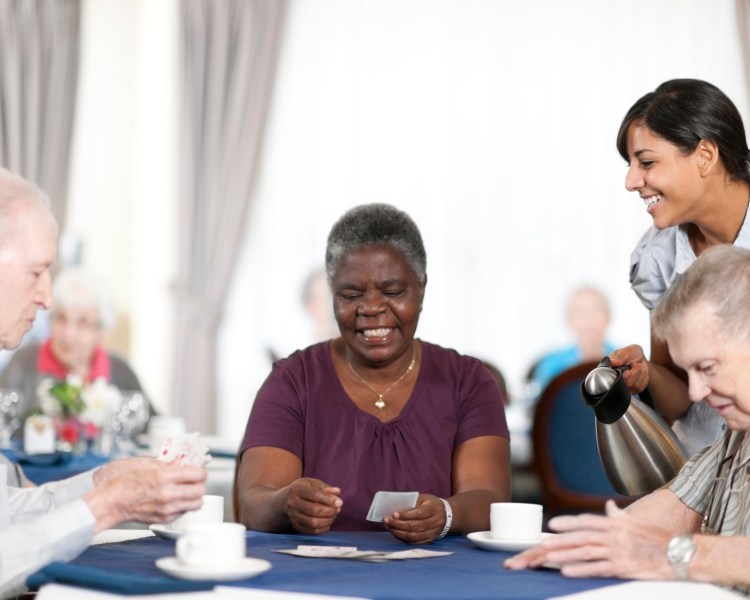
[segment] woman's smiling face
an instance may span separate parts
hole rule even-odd
[[[700,173],[698,150],[686,156],[677,146],[657,136],[643,122],[634,122],[629,128],[627,138],[628,153],[630,163],[625,183],[627,190],[638,192],[654,222],[654,226],[659,229],[694,221],[703,193],[703,182]]]
[[[373,245],[351,251],[342,258],[333,281],[334,311],[342,338],[347,348],[363,363],[373,367],[387,365],[410,351],[418,323],[425,286],[418,279],[414,271],[400,252],[389,246]]]

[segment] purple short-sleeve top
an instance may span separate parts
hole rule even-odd
[[[258,393],[250,416],[241,452],[251,447],[268,446],[286,450],[299,458],[303,466],[303,477],[316,478],[341,489],[343,506],[331,529],[335,531],[383,531],[383,525],[365,520],[376,491],[416,491],[444,498],[451,496],[451,470],[453,453],[460,444],[475,437],[490,435],[508,437],[502,399],[498,385],[480,361],[422,341],[422,364],[412,395],[398,416],[385,423],[358,408],[343,389],[334,368],[329,341],[311,346],[275,363],[271,373]]]

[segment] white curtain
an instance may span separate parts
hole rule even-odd
[[[323,262],[325,238],[332,224],[347,208],[364,202],[387,201],[411,213],[422,230],[428,253],[428,287],[418,335],[424,339],[493,361],[514,386],[538,356],[570,341],[564,318],[564,303],[573,286],[588,282],[608,293],[614,313],[609,338],[615,344],[640,343],[648,347],[648,315],[628,286],[629,254],[651,222],[639,197],[624,190],[625,164],[615,150],[615,138],[622,116],[637,99],[665,80],[678,77],[704,78],[723,88],[746,116],[747,96],[733,0],[587,0],[504,2],[485,0],[308,0],[292,2],[269,125],[259,186],[234,280],[230,287],[218,348],[220,433],[240,437],[256,390],[269,371],[268,348],[283,356],[309,343],[311,327],[299,298],[305,275]]]

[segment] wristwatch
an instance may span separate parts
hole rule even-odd
[[[681,534],[672,538],[668,544],[666,554],[668,559],[678,580],[689,580],[688,569],[688,565],[695,552],[696,548],[692,535],[686,534]]]

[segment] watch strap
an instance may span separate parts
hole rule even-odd
[[[667,557],[678,580],[689,580],[688,564],[695,552],[695,543],[691,534],[680,534],[671,539],[667,548]]]

